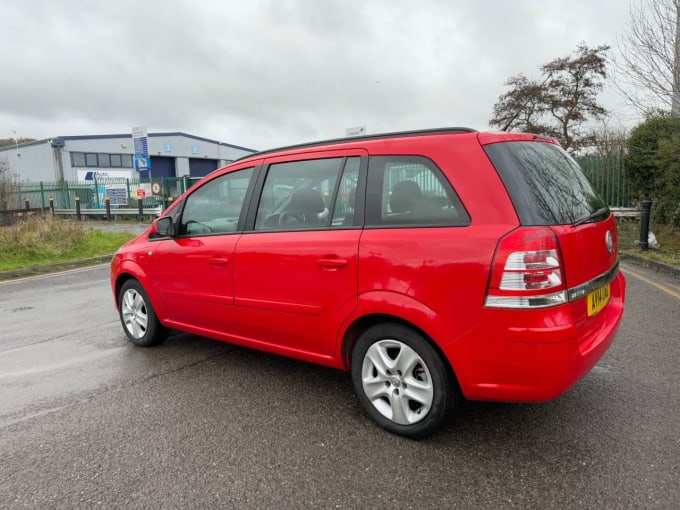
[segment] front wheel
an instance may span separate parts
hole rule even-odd
[[[147,347],[163,343],[170,331],[162,325],[158,319],[148,297],[141,284],[136,280],[128,280],[122,285],[119,295],[119,312],[122,325],[127,336],[131,342],[140,347]]]
[[[387,430],[406,437],[419,438],[429,435],[439,428],[451,412],[456,399],[455,384],[442,358],[422,335],[410,328],[397,324],[380,324],[370,328],[361,335],[353,351],[351,368],[353,384],[359,400],[372,419]]]

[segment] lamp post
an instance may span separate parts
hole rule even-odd
[[[18,140],[17,135],[15,130],[12,130],[14,136],[15,144],[16,149],[17,157],[20,157],[18,144]]]

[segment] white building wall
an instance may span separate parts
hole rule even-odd
[[[236,147],[220,142],[216,142],[197,138],[190,136],[175,135],[171,136],[160,136],[152,134],[149,137],[149,153],[153,156],[168,156],[207,159],[229,162],[252,153],[252,151]]]
[[[48,141],[43,141],[40,143],[32,143],[18,146],[18,151],[16,146],[3,147],[0,151],[0,161],[5,161],[8,165],[11,173],[17,176],[20,182],[26,182],[53,181],[58,179],[55,172],[56,162],[53,149]]]
[[[19,176],[20,180],[26,182],[53,182],[62,179],[69,181],[78,180],[80,172],[88,170],[103,172],[110,170],[129,170],[132,178],[137,177],[133,168],[72,167],[71,152],[119,154],[134,154],[132,135],[125,134],[120,136],[64,137],[64,148],[55,148],[51,146],[51,139],[20,145],[18,153],[14,146],[0,148],[0,161],[6,161],[11,171]],[[253,153],[251,151],[223,143],[204,139],[181,133],[167,135],[150,133],[148,139],[150,156],[163,156],[175,158],[176,176],[190,175],[190,158],[217,160],[218,168],[234,160]],[[61,168],[58,161],[61,157]]]
[[[98,137],[80,138],[74,139],[66,137],[64,140],[65,144],[63,151],[64,179],[70,181],[81,180],[78,175],[88,171],[93,171],[105,173],[110,170],[114,170],[118,176],[122,172],[126,172],[126,178],[131,178],[135,177],[135,173],[134,168],[107,167],[76,167],[72,166],[71,152],[121,154],[133,155],[134,151],[131,134],[130,136],[122,135],[118,137],[96,138]]]

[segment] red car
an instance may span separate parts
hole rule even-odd
[[[435,431],[461,399],[533,402],[557,398],[586,374],[611,346],[624,311],[625,281],[618,267],[616,220],[574,161],[554,140],[529,134],[476,132],[469,129],[451,128],[359,137],[294,146],[248,156],[210,174],[172,205],[145,233],[123,246],[112,260],[111,284],[125,333],[138,347],[159,344],[173,329],[349,371],[359,399],[369,415],[384,428],[403,436],[422,437]]]

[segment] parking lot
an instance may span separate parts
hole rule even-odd
[[[584,380],[558,400],[543,404],[467,403],[464,410],[438,435],[415,442],[389,434],[373,424],[355,399],[348,374],[188,335],[175,334],[161,347],[140,350],[127,343],[114,309],[105,266],[0,283],[0,508],[219,508],[679,508],[680,499],[680,281],[633,265],[621,264],[628,281],[627,309],[618,337],[610,351]]]

